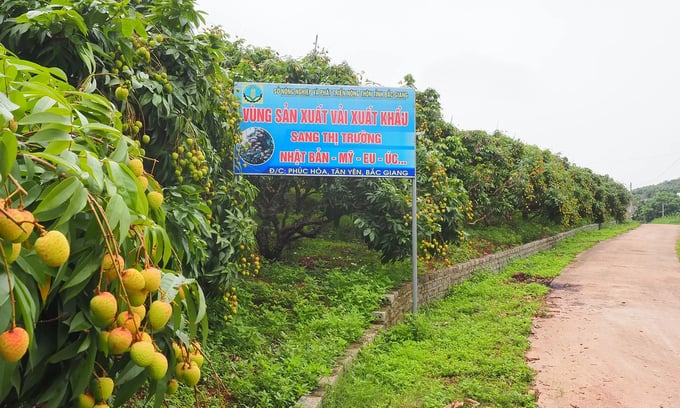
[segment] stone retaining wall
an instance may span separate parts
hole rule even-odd
[[[471,276],[474,272],[482,270],[497,272],[513,260],[527,257],[543,250],[552,248],[560,241],[571,236],[578,231],[598,229],[598,224],[591,224],[546,238],[449,267],[422,275],[418,276],[418,305],[420,306],[443,298],[452,286]],[[345,370],[349,368],[353,360],[363,346],[372,342],[379,332],[400,322],[406,315],[412,311],[412,282],[407,282],[396,290],[386,294],[383,306],[380,310],[373,312],[374,324],[367,330],[359,341],[351,345],[333,370],[330,376],[321,378],[317,389],[299,399],[295,406],[299,408],[319,408],[327,389],[333,385]]]

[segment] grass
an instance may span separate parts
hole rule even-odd
[[[377,252],[366,250],[364,243],[326,240],[306,240],[286,253],[286,258],[280,262],[264,264],[261,275],[241,280],[237,288],[239,312],[225,320],[224,315],[230,315],[227,305],[220,299],[208,299],[208,309],[211,333],[204,349],[212,365],[205,370],[206,375],[198,394],[184,387],[170,399],[170,406],[177,407],[193,406],[274,407],[290,407],[305,393],[316,386],[319,377],[329,374],[337,359],[351,343],[360,337],[371,322],[371,312],[379,308],[383,294],[410,277],[410,264],[406,262],[387,265],[381,264]],[[218,391],[221,385],[228,389],[228,393]]]
[[[668,216],[657,218],[651,221],[652,224],[680,224],[680,215],[671,215],[669,216]]]
[[[208,361],[202,370],[202,380],[196,391],[182,386],[178,393],[168,398],[168,407],[290,407],[304,394],[315,387],[319,377],[329,374],[337,359],[353,341],[357,340],[371,323],[371,312],[379,308],[383,294],[411,279],[410,261],[381,265],[379,254],[370,250],[347,231],[346,236],[325,236],[321,239],[301,241],[285,253],[285,258],[279,262],[265,263],[259,276],[244,278],[236,285],[239,305],[239,312],[232,316],[227,303],[220,298],[208,299],[210,330],[207,344],[202,345]],[[485,228],[470,232],[469,238],[454,254],[454,261],[460,262],[482,255],[488,251],[502,249],[559,232],[555,227],[549,228],[527,223],[506,228]],[[453,354],[459,365],[441,363],[440,382],[419,381],[416,390],[403,396],[402,406],[420,406],[424,394],[429,402],[453,397],[448,387],[466,367],[480,365],[472,357],[481,351],[469,352],[463,348]],[[440,347],[456,350],[438,331],[443,326],[452,326],[444,319],[430,321],[420,314],[403,328],[392,333],[388,343],[398,343],[402,340],[413,347],[403,352],[410,356],[418,351],[414,346],[427,339],[440,341]],[[449,338],[451,342],[471,330],[482,334],[493,329],[490,325],[502,311],[498,309],[488,316],[488,322],[461,327]],[[382,398],[385,390],[363,388],[361,394],[366,400],[337,406],[373,407],[371,392],[376,391],[375,398]],[[467,312],[484,309],[486,300],[478,299],[457,311],[463,320]],[[527,376],[515,365],[503,364],[508,376]],[[416,358],[391,363],[415,369]],[[509,334],[519,325],[511,320],[508,326],[495,329]],[[477,380],[467,382],[466,389],[480,388],[483,384]],[[501,395],[520,391],[499,387],[497,393]],[[523,298],[514,303],[524,308]],[[519,337],[511,342],[518,345],[523,340]],[[410,382],[409,377],[403,377],[402,383]],[[530,292],[539,289],[539,285],[531,288]],[[429,361],[428,365],[435,366],[436,361]],[[502,372],[499,367],[489,371]],[[499,351],[509,346],[503,343]]]
[[[524,360],[533,316],[540,310],[547,286],[531,281],[554,278],[579,253],[598,242],[622,233],[636,226],[632,223],[606,227],[600,230],[579,232],[553,249],[513,263],[498,274],[480,273],[452,289],[451,293],[443,300],[424,307],[420,313],[379,336],[373,344],[361,352],[359,357],[324,401],[324,408],[357,407],[440,407],[469,398],[489,407],[535,407],[534,396],[528,392],[534,375]],[[519,281],[513,278],[521,273],[523,278]]]

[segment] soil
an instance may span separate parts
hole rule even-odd
[[[680,236],[680,226],[645,224],[634,230],[613,239],[598,244],[581,254],[551,283],[544,316],[535,319],[527,359],[536,373],[535,391],[539,407],[591,408],[596,407],[649,407],[680,408],[680,264],[674,247]]]

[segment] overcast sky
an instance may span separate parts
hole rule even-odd
[[[440,95],[445,119],[462,129],[500,130],[511,137],[564,156],[577,166],[586,167],[634,188],[680,177],[680,2],[673,0],[579,0],[559,1],[541,0],[391,1],[349,0],[330,2],[306,0],[272,1],[197,0],[197,9],[205,11],[208,25],[220,25],[231,37],[259,47],[270,47],[284,57],[299,58],[311,51],[318,35],[318,47],[326,50],[334,63],[346,62],[366,80],[385,86],[396,87],[406,74],[413,74],[418,89],[434,88]]]

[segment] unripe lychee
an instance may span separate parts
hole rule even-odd
[[[124,258],[120,255],[116,255],[112,256],[110,253],[106,253],[102,259],[101,264],[101,268],[104,273],[109,281],[115,281],[118,277],[118,271],[122,272],[124,271],[125,263]]]
[[[121,277],[122,278],[122,282],[127,292],[136,290],[140,291],[144,289],[145,285],[144,277],[139,270],[132,268],[127,268],[123,273]]]
[[[146,290],[128,290],[127,292],[129,301],[130,301],[131,306],[139,306],[143,304],[146,300],[148,293]]]
[[[168,382],[166,390],[166,394],[170,395],[174,395],[178,389],[179,385],[178,381],[173,378],[168,381]]]
[[[200,373],[201,375],[200,369],[196,363],[192,361],[188,362],[189,363],[184,363],[181,369],[182,373],[181,377],[178,376],[182,382],[189,386],[193,387],[199,382],[200,378]]]
[[[166,325],[172,314],[172,306],[167,302],[161,300],[157,300],[151,303],[147,316],[149,323],[154,330],[158,330],[162,328]]]
[[[181,361],[176,364],[175,369],[175,378],[179,381],[183,383],[184,383],[184,372],[185,370],[184,365],[187,364],[183,361]]]
[[[142,175],[136,177],[142,187],[143,190],[145,190],[148,188],[149,184],[148,178],[146,176]]]
[[[99,377],[91,380],[90,385],[90,389],[96,401],[106,401],[112,396],[114,387],[114,381],[109,377]]]
[[[116,317],[117,307],[118,309],[117,301],[114,295],[109,292],[102,292],[90,299],[90,307],[93,319],[93,323],[97,326],[103,328],[108,326],[113,322]]]
[[[150,267],[142,270],[141,272],[144,278],[145,282],[145,289],[150,292],[154,292],[158,290],[160,286],[161,280],[161,271],[154,267]]]
[[[126,101],[129,95],[129,90],[122,86],[120,86],[115,89],[115,98],[120,101]]]
[[[99,403],[92,408],[109,408],[109,405],[107,403],[103,402]]]
[[[140,320],[143,320],[145,318],[147,311],[146,312],[146,307],[142,304],[143,305],[135,306],[131,306],[130,310],[138,315],[139,315]]]
[[[70,254],[70,244],[64,234],[59,231],[54,230],[48,232],[36,239],[34,246],[36,252],[42,261],[49,266],[58,267],[62,265],[67,261]]]
[[[95,406],[95,402],[94,397],[90,394],[84,393],[79,395],[78,399],[78,403],[77,407],[80,408],[92,408]]]
[[[196,363],[199,368],[201,368],[203,364],[204,360],[204,357],[200,350],[196,350],[191,353],[190,354],[190,360]]]
[[[149,366],[154,358],[155,349],[153,344],[148,342],[143,341],[139,341],[132,344],[130,351],[130,357],[133,362],[139,366],[144,367]]]
[[[35,219],[32,213],[28,211],[13,208],[9,208],[0,213],[0,237],[11,242],[23,242],[32,232],[34,228]]]
[[[14,262],[18,257],[21,251],[22,247],[21,243],[12,243],[10,248],[12,249],[9,251],[5,250],[5,253],[7,257],[7,261],[9,265],[10,264]]]
[[[139,315],[133,312],[129,311],[123,311],[118,314],[117,321],[118,326],[127,328],[130,332],[133,335],[137,334],[139,328],[141,324],[141,320]]]
[[[118,327],[110,331],[108,338],[108,344],[110,353],[115,354],[122,354],[128,350],[132,342],[132,334],[127,328],[123,327]]]
[[[158,380],[162,378],[166,375],[168,367],[168,363],[167,359],[164,354],[159,352],[155,352],[151,363],[146,369],[149,377],[155,380]]]
[[[128,162],[128,166],[132,171],[135,176],[139,176],[143,175],[144,172],[143,163],[140,159],[136,158],[133,159],[132,159]]]
[[[26,353],[29,343],[29,336],[26,330],[20,327],[15,327],[0,334],[0,357],[7,362],[13,363],[19,361]]]
[[[138,337],[140,340],[138,341],[149,342],[147,343],[152,343],[153,341],[152,337],[146,332],[140,332],[142,333],[138,333]]]
[[[163,194],[160,192],[156,191],[152,191],[147,194],[148,204],[149,202],[149,207],[153,209],[158,209],[162,205],[164,198]]]
[[[176,342],[172,342],[172,347],[176,360],[183,360],[182,352],[182,348]]]

